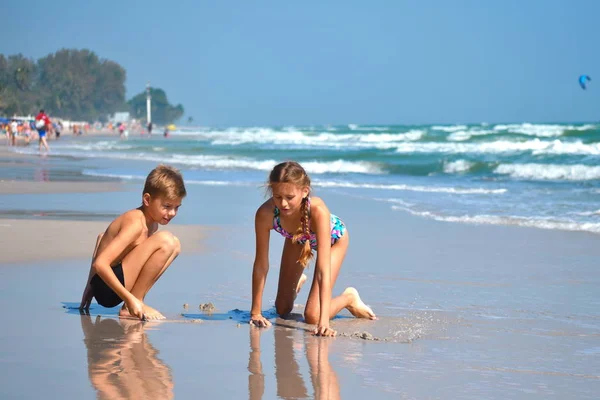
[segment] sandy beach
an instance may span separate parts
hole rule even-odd
[[[590,233],[556,231],[508,226],[467,225],[433,221],[392,210],[388,204],[377,203],[341,189],[318,189],[333,211],[342,217],[352,233],[352,245],[333,293],[354,285],[380,318],[376,321],[356,320],[345,310],[331,324],[340,334],[333,339],[313,337],[301,316],[308,289],[301,291],[291,319],[276,318],[273,312],[282,239],[272,235],[269,274],[263,302],[275,326],[263,330],[248,326],[254,244],[253,213],[264,197],[262,188],[188,184],[188,195],[173,225],[166,226],[182,240],[182,253],[148,295],[147,302],[164,313],[169,321],[147,323],[117,319],[115,310],[94,305],[87,316],[75,310],[83,290],[94,240],[113,217],[139,204],[141,185],[138,181],[102,180],[81,173],[86,161],[16,154],[0,146],[0,301],[5,312],[0,339],[0,354],[4,366],[0,398],[72,397],[77,398],[189,398],[349,398],[394,399],[403,398],[594,399],[600,387],[598,292],[600,285],[598,236]],[[35,180],[41,167],[48,171],[49,181]],[[211,301],[217,309],[206,313],[198,306]],[[312,280],[314,265],[307,272]]]

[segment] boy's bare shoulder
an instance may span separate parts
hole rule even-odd
[[[133,227],[142,229],[144,221],[144,215],[142,211],[137,209],[133,209],[126,212],[122,214],[113,221],[109,227],[110,230],[112,228],[118,231],[128,227]]]

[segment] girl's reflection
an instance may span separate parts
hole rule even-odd
[[[150,343],[144,330],[147,323],[131,319],[116,319],[96,317],[94,322],[89,315],[81,315],[81,323],[88,355],[88,372],[90,381],[96,390],[98,399],[173,399],[173,383],[170,369],[157,356],[158,352]]]
[[[285,399],[298,399],[310,397],[306,388],[295,354],[295,348],[298,346],[302,347],[302,343],[294,340],[294,330],[290,330],[280,327],[274,327],[275,349],[275,372],[277,387],[277,397]],[[305,353],[309,368],[311,381],[314,392],[314,399],[340,399],[339,383],[335,372],[329,363],[328,354],[329,347],[334,339],[319,337],[304,333],[304,343]],[[250,352],[248,368],[249,372],[249,399],[261,399],[264,393],[264,373],[261,362],[260,337],[265,329],[250,326]]]

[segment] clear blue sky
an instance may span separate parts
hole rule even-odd
[[[600,22],[600,0],[492,0],[336,1],[136,1],[36,1],[4,1],[0,50],[4,55],[19,53],[36,59],[63,48],[89,48],[103,58],[116,61],[127,70],[127,98],[143,90],[146,82],[166,90],[171,103],[181,103],[198,124],[214,126],[371,123],[387,124],[485,122],[600,121]],[[593,76],[589,91],[578,88],[577,77],[583,73]]]

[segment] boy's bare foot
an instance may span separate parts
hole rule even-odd
[[[306,281],[307,280],[307,276],[304,274],[302,274],[297,284],[296,293],[297,294],[299,293],[302,287]]]
[[[150,320],[165,319],[165,317],[157,310],[147,305],[144,305],[144,314],[146,318],[146,319]]]
[[[119,317],[122,318],[134,318],[129,312],[129,311],[126,305],[124,303],[123,305],[119,312]]]
[[[350,299],[349,305],[347,307],[348,311],[354,316],[359,318],[363,318],[376,319],[376,315],[374,313],[361,299],[357,290],[353,287],[349,287],[345,289],[342,295],[348,296]]]

